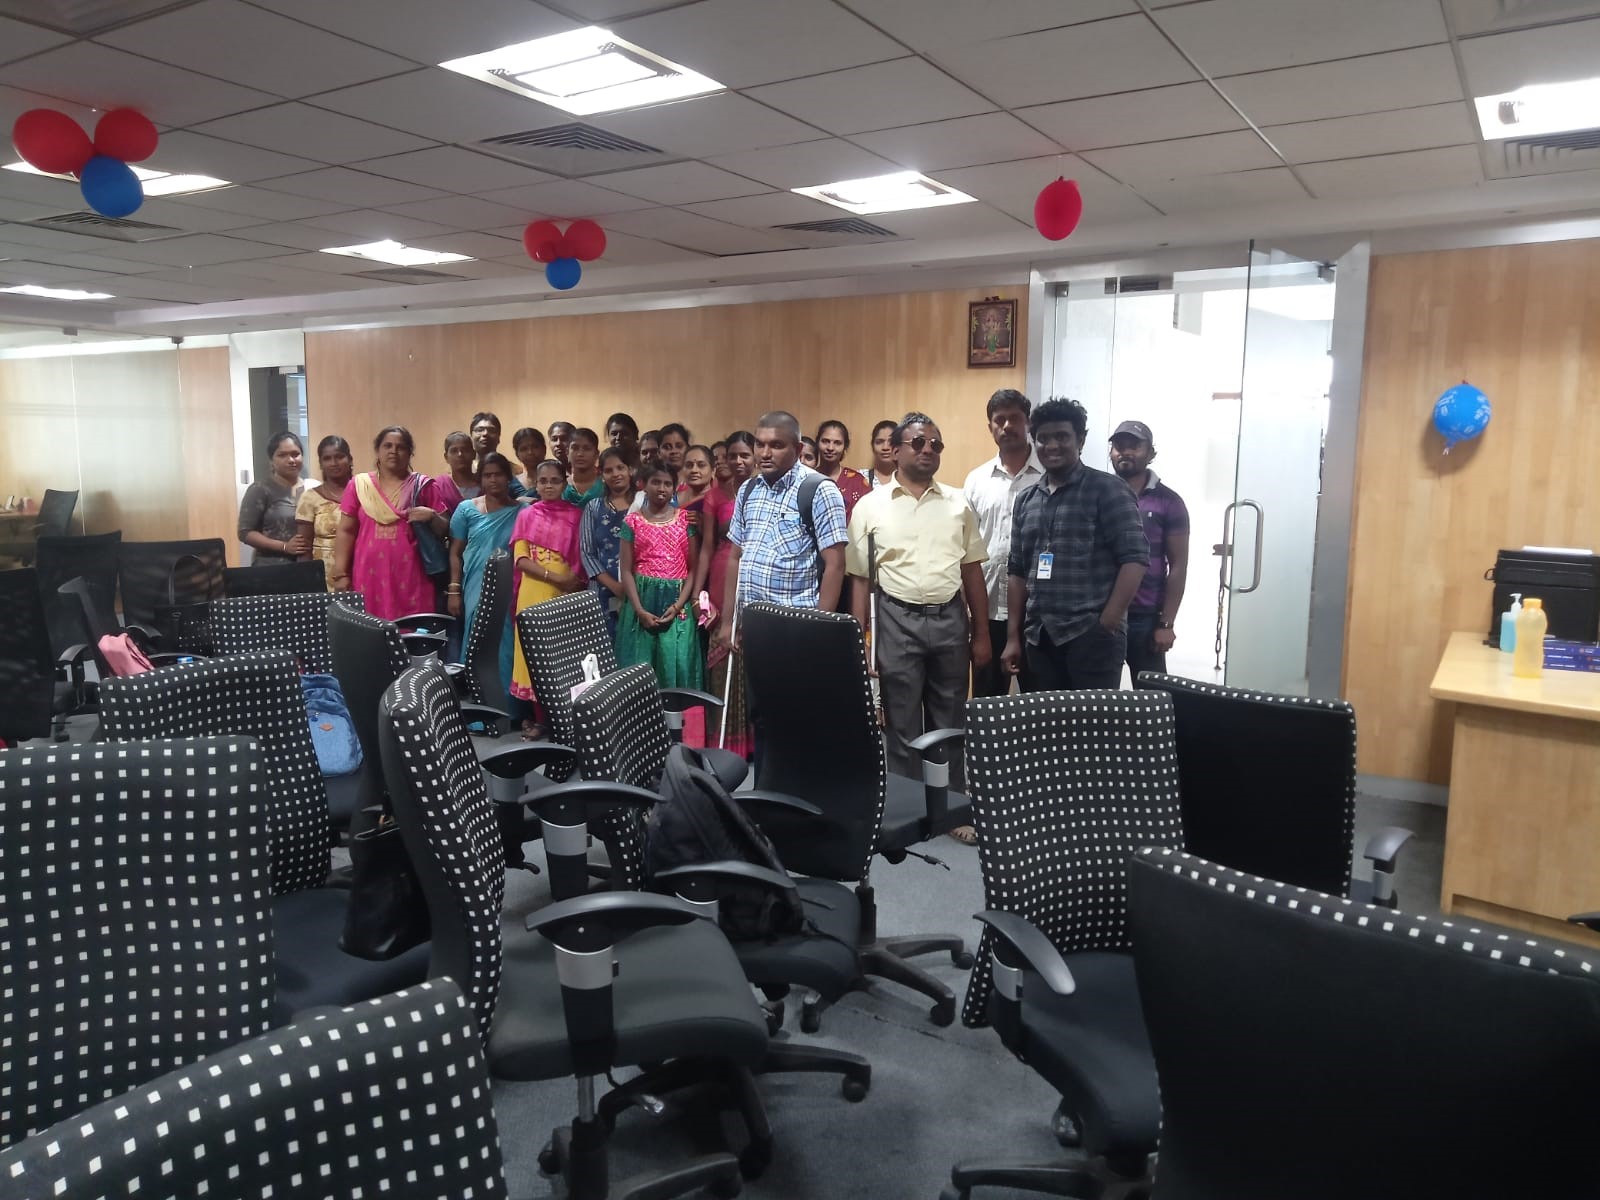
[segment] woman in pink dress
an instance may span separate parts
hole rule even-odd
[[[363,593],[367,613],[391,621],[410,615],[434,610],[434,585],[424,569],[412,526],[427,522],[441,538],[448,535],[448,525],[434,509],[416,502],[427,478],[410,470],[415,440],[404,426],[391,426],[381,430],[374,442],[378,470],[357,475],[346,489],[340,504],[342,516],[335,544],[335,580],[343,585],[340,589]]]

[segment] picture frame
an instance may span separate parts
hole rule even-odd
[[[1017,313],[1018,303],[1016,299],[1004,299],[997,296],[970,303],[967,333],[967,364],[969,368],[1012,367],[1016,366]]]

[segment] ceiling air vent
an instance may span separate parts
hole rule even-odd
[[[771,228],[786,230],[874,238],[891,238],[900,236],[895,232],[859,217],[814,220],[778,225]]]
[[[1489,175],[1500,178],[1595,169],[1600,166],[1600,128],[1498,140],[1489,144]]]
[[[87,211],[77,211],[40,218],[22,223],[29,226],[130,243],[146,242],[184,235],[186,231],[172,227],[120,218],[111,218]]]
[[[353,273],[350,277],[390,283],[411,284],[423,284],[441,281],[462,281],[466,277],[414,267],[393,267]]]
[[[524,147],[535,146],[582,150],[642,154],[660,154],[659,149],[623,136],[580,123],[570,123],[563,125],[493,137],[483,141],[484,145],[515,146]]]
[[[1138,293],[1153,293],[1171,290],[1173,283],[1172,277],[1154,275],[1107,277],[1104,282],[1104,294],[1111,295]]]
[[[480,141],[477,145],[501,157],[564,175],[584,175],[651,164],[673,157],[660,149],[606,130],[582,123],[576,122],[498,136]]]

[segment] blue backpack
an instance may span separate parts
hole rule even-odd
[[[340,776],[352,774],[362,768],[363,756],[350,714],[337,679],[331,675],[307,674],[300,677],[307,710],[310,732],[321,772],[325,776]]]

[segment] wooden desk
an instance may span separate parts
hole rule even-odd
[[[18,511],[0,511],[0,556],[17,557],[30,562],[33,558],[35,538],[35,527],[40,519],[37,511],[26,513]]]
[[[1567,915],[1600,909],[1600,674],[1546,670],[1539,680],[1512,677],[1510,656],[1483,644],[1481,633],[1453,633],[1429,689],[1433,698],[1454,702],[1454,733],[1441,900],[1442,911],[1501,923],[1543,935],[1600,945],[1600,936],[1565,922]]]

